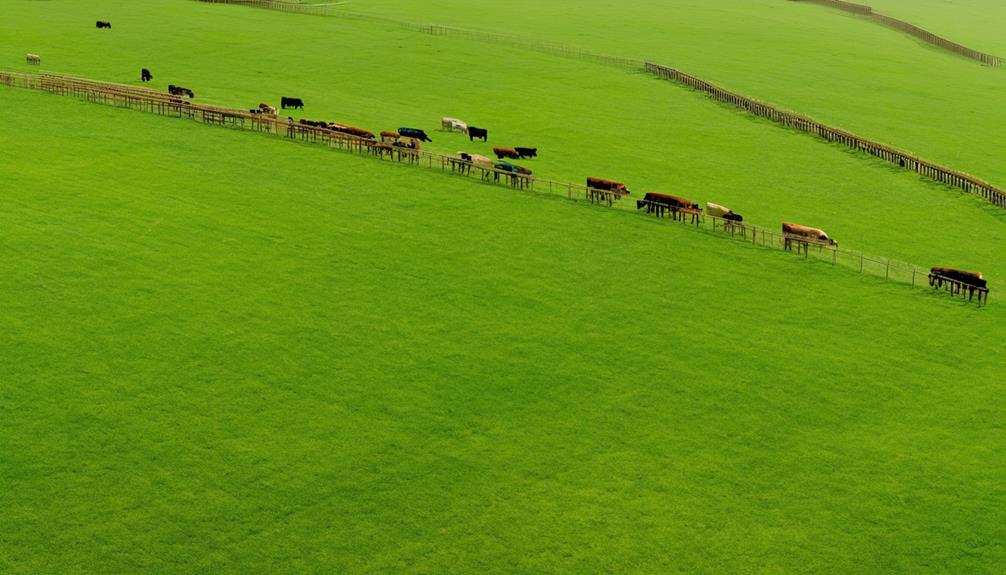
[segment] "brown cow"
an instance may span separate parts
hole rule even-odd
[[[975,291],[978,291],[978,298],[980,304],[984,293],[987,298],[987,281],[980,272],[971,272],[950,268],[932,267],[929,276],[929,284],[935,288],[940,287],[946,282],[952,294],[962,293],[966,289],[968,293],[969,301],[973,298]]]
[[[838,243],[830,238],[823,230],[797,224],[783,223],[782,228],[784,239],[784,248],[790,252],[792,249],[792,242],[796,241],[798,244],[798,251],[802,249],[805,250],[809,249],[809,243],[832,246],[837,248]]]
[[[521,155],[513,148],[493,148],[493,152],[497,157],[499,159],[509,158],[510,159],[520,159]]]
[[[674,219],[683,219],[686,213],[691,213],[693,217],[693,222],[697,219],[699,207],[697,203],[691,201],[683,198],[668,194],[647,192],[642,200],[637,200],[637,210],[646,207],[648,213],[657,213],[658,217],[663,217],[665,210],[670,210]]]

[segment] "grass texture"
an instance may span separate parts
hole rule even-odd
[[[998,573],[1006,566],[1004,550],[1003,311],[996,298],[985,308],[671,224],[550,196],[515,192],[307,145],[0,87],[0,174],[0,415],[0,573],[150,573]],[[207,102],[250,105],[294,94],[309,102],[305,116],[345,121],[378,130],[406,125],[433,128],[441,115],[458,115],[495,131],[486,147],[434,132],[434,148],[484,150],[493,144],[540,145],[535,171],[562,178],[625,174],[631,185],[732,204],[757,224],[793,219],[824,226],[849,246],[925,264],[937,257],[981,268],[1001,287],[1002,215],[980,201],[742,115],[653,78],[514,50],[345,21],[185,2],[101,3],[103,10],[56,0],[12,4],[0,54],[39,51],[46,68],[123,82],[150,66],[158,84],[189,84]],[[113,20],[115,37],[92,29],[97,18]]]

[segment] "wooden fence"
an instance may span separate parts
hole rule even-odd
[[[980,62],[988,66],[999,67],[1006,63],[1006,59],[978,51],[949,40],[905,21],[874,12],[871,6],[851,3],[840,0],[789,0],[812,3],[831,7],[850,12],[870,18],[876,22],[914,36],[930,44],[951,52]]]
[[[641,67],[660,77],[678,82],[704,92],[719,100],[792,128],[815,134],[831,142],[839,142],[913,171],[941,183],[981,196],[997,206],[1006,208],[1006,191],[975,177],[920,158],[880,143],[871,141],[842,130],[826,126],[805,116],[781,110],[773,106],[725,90],[711,83],[669,67],[633,59],[594,53],[556,43],[530,40],[506,35],[462,29],[434,24],[419,24],[391,18],[337,10],[332,10],[329,15],[350,19],[388,24],[438,36],[457,36],[479,41],[485,41],[544,52],[555,55],[623,68],[636,69]],[[858,12],[872,9],[868,6],[833,0],[793,0],[798,1],[812,1],[839,6],[843,9]],[[269,0],[200,0],[226,3],[265,2]]]
[[[827,126],[805,116],[781,110],[771,105],[727,91],[713,84],[669,67],[647,62],[646,69],[656,76],[682,84],[706,93],[715,99],[732,105],[748,112],[798,130],[816,135],[830,142],[838,142],[918,173],[936,181],[980,196],[997,206],[1006,208],[1006,191],[975,177],[917,157],[886,145],[868,140],[840,129]]]
[[[571,200],[613,205],[625,194],[590,188],[585,185],[516,174],[437,153],[405,148],[396,149],[379,142],[325,129],[292,122],[286,118],[190,102],[175,96],[144,87],[102,82],[58,74],[30,74],[0,71],[0,86],[34,89],[54,94],[72,96],[91,102],[198,121],[205,124],[255,131],[289,139],[323,144],[341,150],[439,170],[445,174],[472,178],[488,184],[541,193],[564,195]],[[787,248],[786,236],[782,232],[745,223],[739,223],[699,212],[678,213],[668,210],[666,214],[679,215],[673,221],[685,222],[709,233],[723,235],[762,246],[788,250],[807,258],[813,257],[853,269],[863,274],[881,276],[888,280],[921,287],[929,270],[905,262],[872,256],[801,238]],[[640,200],[635,207],[646,207],[648,202]]]

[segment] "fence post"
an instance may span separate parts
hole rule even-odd
[[[861,260],[860,273],[863,273],[864,261],[864,257],[862,253],[861,256]]]
[[[916,284],[916,270],[913,265],[912,272],[913,270],[912,279],[912,287],[914,288]]]
[[[889,259],[886,263],[886,267],[885,280],[889,280],[890,262],[890,260]]]

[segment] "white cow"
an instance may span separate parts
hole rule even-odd
[[[442,128],[449,131],[458,131],[467,134],[468,130],[467,124],[461,120],[455,118],[443,117],[442,120]]]
[[[34,54],[28,53],[26,57],[27,64],[32,65],[40,65],[40,56]]]

